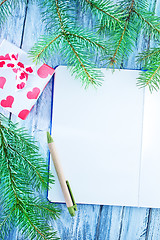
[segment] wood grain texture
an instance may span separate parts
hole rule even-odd
[[[25,7],[24,5],[19,8],[15,10],[14,15],[10,16],[6,22],[5,23],[3,27],[4,28],[0,30],[0,44],[4,38],[5,39],[18,46],[19,47],[21,46],[21,42],[23,29],[23,26],[25,14]],[[9,115],[8,111],[3,108],[0,105],[0,112],[4,114],[4,115],[8,117]]]
[[[96,233],[96,240],[101,240],[114,239],[118,239],[121,231],[122,225],[122,221],[123,217],[124,207],[118,207],[106,206],[102,206],[100,207],[99,216],[99,220]]]
[[[63,240],[137,240],[141,239],[146,240],[156,240],[160,239],[160,209],[135,208],[129,207],[118,207],[108,206],[90,205],[78,204],[78,211],[75,217],[71,218],[65,205],[66,204],[57,204],[62,209],[62,213],[59,219],[51,223],[57,231],[59,237]],[[29,2],[28,6],[24,7],[17,11],[15,15],[11,17],[4,27],[1,32],[1,39],[5,38],[19,46],[26,51],[28,51],[38,39],[40,35],[44,33],[44,26],[40,19],[40,12],[36,3],[32,4]],[[21,125],[28,129],[31,134],[38,140],[41,147],[41,150],[47,162],[49,154],[46,139],[46,131],[50,129],[51,107],[51,100],[53,84],[53,78],[47,86],[29,115],[26,121],[23,121],[13,116],[12,117],[12,121],[18,121]],[[142,34],[137,40],[134,51],[129,57],[128,60],[122,63],[124,68],[133,69],[139,68],[140,66],[136,64],[135,57],[137,53],[147,48],[150,43],[148,37]],[[76,18],[82,25],[94,28],[92,19],[86,15],[80,12],[77,5],[77,11]],[[23,240],[23,238],[16,228],[14,231],[9,233],[6,240]],[[160,0],[154,1],[150,0],[150,7],[151,9],[155,8],[156,13],[160,15]],[[60,57],[55,54],[48,63],[52,66],[63,63]],[[0,107],[0,112],[3,112],[7,116],[9,116],[8,112],[1,109]]]
[[[146,239],[144,240],[153,240],[160,239],[160,209],[150,209],[149,212],[148,219],[148,223],[146,231]],[[156,15],[160,16],[160,2],[159,0],[156,2],[155,9]]]
[[[14,15],[10,16],[4,25],[0,32],[0,42],[4,39],[8,40],[9,41],[19,47],[21,47],[21,43],[23,34],[24,18],[25,19],[26,6],[25,5],[21,5],[21,7],[16,9],[15,10]],[[10,231],[8,229],[8,232],[5,240],[17,239],[17,229],[15,226],[15,229]],[[0,105],[0,113],[4,114],[8,118],[10,114],[7,110],[3,109]]]

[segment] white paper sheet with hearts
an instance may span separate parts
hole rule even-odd
[[[54,72],[54,69],[45,64],[41,63],[35,65],[25,52],[19,48],[4,39],[0,46],[0,106],[4,108],[13,113],[22,119],[25,120],[33,106],[39,97],[45,87],[49,81]]]
[[[66,178],[70,183],[73,193],[77,203],[116,205],[146,207],[160,207],[160,192],[159,188],[160,180],[160,129],[159,125],[160,119],[160,93],[151,94],[143,89],[136,88],[136,82],[139,72],[135,70],[117,70],[113,73],[109,70],[102,69],[104,76],[104,85],[96,90],[92,87],[86,90],[82,87],[80,81],[76,80],[70,74],[66,67],[61,66],[56,69],[53,104],[52,133]],[[52,161],[50,161],[50,168],[55,177],[55,184],[50,186],[51,188],[48,193],[48,200],[56,202],[64,202],[63,196]]]

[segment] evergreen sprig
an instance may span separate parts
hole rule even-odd
[[[80,78],[82,82],[87,87],[90,83],[94,85],[101,85],[102,77],[102,73],[99,71],[94,69],[95,65],[90,59],[92,58],[92,55],[96,55],[97,52],[107,52],[104,39],[103,41],[98,39],[98,34],[89,32],[87,30],[75,25],[74,18],[75,20],[74,14],[73,7],[71,8],[68,1],[57,1],[59,0],[51,1],[46,0],[41,3],[41,8],[45,10],[42,13],[42,18],[44,22],[47,22],[47,28],[50,35],[46,39],[46,36],[41,37],[41,38],[32,49],[29,53],[34,56],[34,60],[45,57],[46,59],[50,58],[50,53],[56,51],[58,47],[61,54],[62,58],[66,61],[68,66],[71,66],[72,73],[75,73],[76,77]],[[69,13],[67,12],[69,8]],[[49,21],[47,20],[49,16]]]
[[[96,17],[98,24],[99,30],[101,31],[105,29],[113,30],[117,27],[120,27],[121,29],[121,23],[122,13],[119,8],[117,4],[112,2],[111,0],[102,0],[96,1],[98,0],[79,0],[79,4],[81,5],[82,9],[82,11],[87,11],[88,9],[89,8],[92,13]]]
[[[142,63],[144,67],[142,68],[146,71],[142,72],[141,72],[140,76],[139,76],[137,85],[141,87],[145,87],[148,86],[151,92],[154,90],[158,90],[160,87],[160,47],[156,47],[158,48],[151,49],[141,53],[137,59],[138,62]]]
[[[147,9],[143,9],[137,8],[138,9],[134,9],[134,12],[138,17],[141,22],[141,25],[145,34],[149,36],[149,35],[154,39],[155,39],[159,40],[160,38],[160,18],[158,16],[154,16],[153,13],[147,11]]]
[[[154,12],[150,12],[148,9],[149,7],[147,1],[143,0],[119,0],[115,5],[112,1],[98,0],[84,0],[80,1],[81,5],[83,10],[87,5],[96,18],[98,31],[108,40],[107,45],[108,51],[104,58],[106,62],[107,66],[111,66],[119,68],[124,59],[126,59],[133,50],[139,34],[143,34],[147,36],[151,39],[159,40],[160,36],[160,17],[154,15]]]
[[[45,35],[40,37],[40,38],[31,50],[29,54],[33,57],[34,61],[38,61],[41,59],[49,60],[51,56],[57,51],[70,68],[72,73],[75,73],[76,77],[81,79],[82,84],[85,86],[92,84],[95,86],[101,85],[102,81],[102,74],[99,70],[95,70],[96,66],[94,59],[97,58],[107,67],[114,67],[121,68],[123,62],[133,50],[139,35],[143,34],[154,41],[159,42],[160,38],[160,17],[155,16],[154,12],[148,11],[149,7],[147,1],[143,0],[120,0],[115,3],[111,0],[78,0],[74,1],[70,0],[65,1],[63,0],[37,0],[40,8],[43,22],[45,25],[46,31]],[[149,59],[150,67],[149,69],[147,65],[147,70],[141,74],[138,80],[138,86],[149,86],[150,90],[157,89],[159,88],[159,64],[153,62],[153,59]],[[26,2],[21,0],[9,2],[8,0],[3,0],[0,4],[0,14],[2,24],[4,21],[15,7]],[[91,29],[80,26],[76,15],[77,5],[80,12],[91,14],[90,15],[94,24],[94,28]],[[141,56],[146,54],[146,50],[139,55]],[[155,60],[159,59],[159,52],[157,52],[157,56]],[[146,68],[142,61],[142,67]]]
[[[60,54],[60,55],[70,68],[72,73],[75,73],[76,77],[81,79],[82,84],[85,86],[91,85],[98,86],[102,84],[102,74],[99,70],[95,70],[96,66],[95,61],[98,57],[101,66],[112,67],[121,68],[123,61],[127,59],[130,53],[133,52],[136,42],[140,34],[144,34],[150,40],[156,41],[156,44],[160,39],[160,17],[156,16],[153,11],[149,11],[149,7],[146,0],[120,0],[115,3],[113,0],[65,0],[43,0],[45,1],[37,0],[41,11],[42,20],[45,25],[46,31],[45,35],[41,36],[29,53],[33,57],[34,61],[38,61],[42,59],[48,60],[56,53]],[[138,80],[138,86],[149,86],[150,90],[157,89],[159,88],[159,66],[157,62],[155,64],[152,59],[149,60],[150,66],[147,70],[141,74]],[[0,15],[2,20],[5,20],[14,8],[19,4],[25,1],[18,0],[11,3],[7,0],[5,0],[0,2]],[[83,13],[88,13],[92,19],[94,27],[91,29],[82,27],[77,20],[77,9]],[[159,52],[157,52],[157,56],[155,60],[159,59]],[[145,56],[146,51],[139,54]],[[141,64],[144,69],[146,65]]]
[[[29,237],[29,239],[47,239],[57,240],[56,233],[49,224],[49,220],[58,218],[60,211],[54,204],[50,204],[42,195],[42,190],[47,190],[47,183],[48,181],[53,183],[53,177],[50,173],[48,179],[48,168],[44,160],[39,153],[39,149],[36,145],[34,140],[24,129],[20,128],[2,115],[0,113],[0,189],[1,194],[0,203],[2,209],[0,217],[0,239],[5,239],[8,227],[12,228],[14,223],[16,224],[24,237],[25,238]]]
[[[6,0],[0,0],[0,27],[2,27],[7,18],[11,15],[16,8],[16,7],[20,8],[22,6],[27,3],[27,0],[14,0],[10,1]]]

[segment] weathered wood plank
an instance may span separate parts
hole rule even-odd
[[[73,218],[69,216],[68,209],[67,209],[65,204],[59,204],[60,208],[61,208],[62,212],[60,219],[54,222],[53,225],[58,232],[58,236],[62,239],[81,240],[94,240],[96,236],[96,232],[98,219],[99,207],[98,205],[90,205],[78,204],[78,212],[77,212],[75,217]]]
[[[150,214],[148,219],[148,223],[147,227],[146,236],[145,240],[149,240],[160,239],[160,209],[150,209]],[[156,5],[155,8],[156,15],[160,16],[160,1],[158,0]]]
[[[156,239],[154,240],[158,239],[156,240],[160,239],[160,209],[150,209],[150,216],[148,224],[148,227],[146,232],[146,236],[145,240],[153,240]]]
[[[148,219],[149,209],[143,208],[138,208],[126,207],[124,213],[122,223],[122,228],[119,239],[142,239],[140,240],[145,239],[146,235],[146,231],[148,222]]]
[[[0,32],[0,42],[4,39],[6,39],[11,42],[20,47],[22,38],[23,27],[24,23],[26,7],[25,5],[21,5],[21,7],[16,9],[14,12],[14,14],[8,18]],[[5,239],[6,240],[16,239],[17,230],[16,228],[10,231],[8,229],[8,232]],[[0,112],[6,116],[7,117],[9,117],[9,112],[1,107],[0,108]]]
[[[16,45],[20,47],[21,43],[23,27],[24,20],[25,14],[25,7],[24,5],[17,9],[16,9],[13,15],[8,17],[7,21],[5,22],[3,27],[0,31],[0,44],[4,38],[5,39]],[[8,117],[9,115],[8,111],[4,109],[0,106],[0,112],[4,114],[4,115]]]
[[[119,234],[121,230],[121,222],[123,218],[123,214],[124,208],[122,207],[105,206],[101,206],[101,210],[99,216],[99,224],[97,228],[96,237],[95,239],[98,240],[106,240],[111,239],[115,240],[119,238]]]

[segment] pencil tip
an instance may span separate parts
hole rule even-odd
[[[47,139],[48,143],[54,142],[53,141],[53,139],[48,131],[47,132]]]

